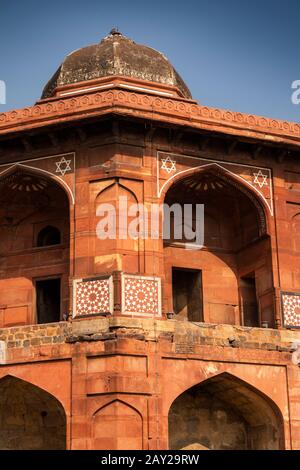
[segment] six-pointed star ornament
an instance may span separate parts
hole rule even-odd
[[[172,160],[168,155],[168,157],[161,160],[161,161],[162,162],[161,169],[167,171],[167,173],[171,173],[172,171],[176,171],[176,161]]]
[[[257,173],[253,173],[254,179],[254,184],[258,184],[259,188],[261,188],[265,186],[268,186],[268,182],[267,181],[268,175],[264,174],[260,169]]]
[[[56,173],[60,173],[63,177],[67,171],[72,171],[70,164],[71,164],[71,158],[70,160],[66,160],[63,156],[59,162],[56,162]]]

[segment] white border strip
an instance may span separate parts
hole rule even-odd
[[[159,90],[135,86],[122,83],[120,83],[120,87],[127,89],[140,91],[147,92],[154,94],[156,94],[166,96],[175,96],[175,94],[174,93],[158,91]]]
[[[110,88],[114,86],[113,84],[104,84],[106,85],[101,85],[87,88],[83,88],[76,90],[68,92],[59,93],[58,96],[64,96],[76,94],[97,90],[97,89]]]
[[[119,86],[120,87],[126,89],[140,91],[165,96],[174,97],[175,95],[174,93],[158,91],[158,90],[147,88],[130,85],[123,83],[118,84],[116,83],[112,83],[108,84],[100,85],[96,86],[87,88],[80,88],[80,89],[67,92],[58,93],[58,96],[66,96],[89,92],[101,89],[115,88]]]

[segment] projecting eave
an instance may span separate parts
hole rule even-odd
[[[69,123],[112,114],[135,117],[197,130],[203,130],[209,132],[220,133],[250,140],[254,139],[278,145],[300,146],[300,124],[263,117],[202,106],[193,101],[178,97],[166,97],[148,93],[133,92],[116,87],[114,89],[87,93],[79,96],[70,96],[42,101],[33,106],[0,114],[0,136],[10,137],[8,135],[30,130]]]

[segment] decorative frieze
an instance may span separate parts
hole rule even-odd
[[[74,115],[95,115],[95,110],[111,112],[114,107],[127,106],[141,113],[145,112],[159,112],[162,116],[166,115],[169,122],[173,114],[177,119],[189,119],[190,125],[204,126],[226,125],[227,129],[233,128],[235,134],[245,132],[256,137],[258,133],[266,140],[276,141],[279,137],[300,136],[300,124],[292,122],[236,112],[199,105],[196,102],[178,98],[174,99],[142,93],[135,93],[119,89],[111,90],[99,91],[81,96],[71,96],[50,101],[44,100],[31,107],[0,113],[0,133],[9,132],[16,128],[25,127],[57,121],[64,116],[74,119]]]
[[[121,283],[114,281],[114,276],[103,276],[95,278],[79,279],[73,281],[73,318],[95,315],[113,314],[114,310],[114,293],[121,298],[121,314],[139,317],[161,317],[161,282],[160,278],[147,276],[134,275],[121,273]]]

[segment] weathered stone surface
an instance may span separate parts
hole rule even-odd
[[[101,45],[71,55],[52,82],[55,87],[62,78],[61,87],[47,90],[51,96],[29,108],[0,114],[1,197],[0,232],[0,327],[1,354],[0,377],[0,396],[5,398],[0,407],[0,434],[3,448],[42,447],[80,449],[123,449],[140,448],[152,450],[173,448],[300,448],[299,419],[299,368],[292,355],[300,341],[300,330],[286,329],[287,311],[281,303],[281,292],[300,292],[299,192],[300,188],[299,163],[300,125],[204,107],[188,99],[175,74],[168,85],[164,81],[174,70],[159,53],[150,53],[154,61],[120,78],[115,75],[125,63],[111,64],[120,51],[130,47],[130,54],[139,47],[115,35],[105,41],[110,45],[124,42],[101,68],[94,54]],[[130,203],[143,202],[146,207],[169,200],[204,202],[206,207],[205,247],[201,250],[188,250],[170,240],[101,240],[95,235],[98,219],[96,209],[102,202],[117,206],[120,196],[126,196]],[[61,277],[60,319],[69,321],[36,324],[36,281]],[[49,223],[61,230],[61,245],[36,246],[39,234]],[[124,308],[124,294],[131,275],[136,289],[130,289],[130,311]],[[293,293],[293,304],[289,308],[289,321],[297,323],[299,318]],[[105,279],[106,295],[91,287],[97,278]],[[178,286],[173,285],[173,269],[182,270]],[[195,285],[200,293],[200,270],[201,274],[202,303],[190,289]],[[57,400],[65,412],[65,420],[60,421],[57,414]],[[157,81],[149,81],[150,75],[162,64]],[[106,77],[93,77],[94,70],[113,74]],[[17,379],[25,381],[25,386],[13,388]],[[77,281],[87,288],[76,294]],[[90,65],[86,62],[88,50],[92,53]],[[61,430],[55,429],[55,422],[61,423]],[[137,67],[139,58],[131,64]],[[48,418],[48,425],[40,424]]]
[[[293,331],[250,328],[243,330],[243,335],[239,335],[240,327],[225,325],[194,324],[187,322],[176,322],[165,320],[138,319],[110,317],[105,319],[97,319],[53,324],[50,329],[48,325],[41,325],[33,331],[32,326],[27,326],[8,328],[0,330],[2,341],[6,342],[8,348],[36,346],[48,343],[68,343],[90,341],[103,341],[118,338],[130,338],[142,341],[165,340],[175,343],[178,353],[180,349],[192,352],[195,345],[199,344],[206,345],[214,345],[223,347],[259,349],[272,351],[291,352],[291,347],[298,337],[298,333]]]
[[[185,84],[179,75],[163,54],[153,49],[146,46],[139,45],[134,42],[115,30],[111,30],[113,31],[98,44],[86,47],[74,52],[67,57],[46,86],[43,92],[42,98],[48,98],[53,96],[56,87],[112,76],[125,76],[142,80],[178,87],[182,94],[186,98],[191,98],[190,92]]]
[[[37,450],[41,449],[48,450],[54,449],[59,450],[65,449],[66,433],[66,418],[63,408],[56,399],[41,389],[19,379],[8,376],[0,381],[0,413],[1,419],[0,450]]]

